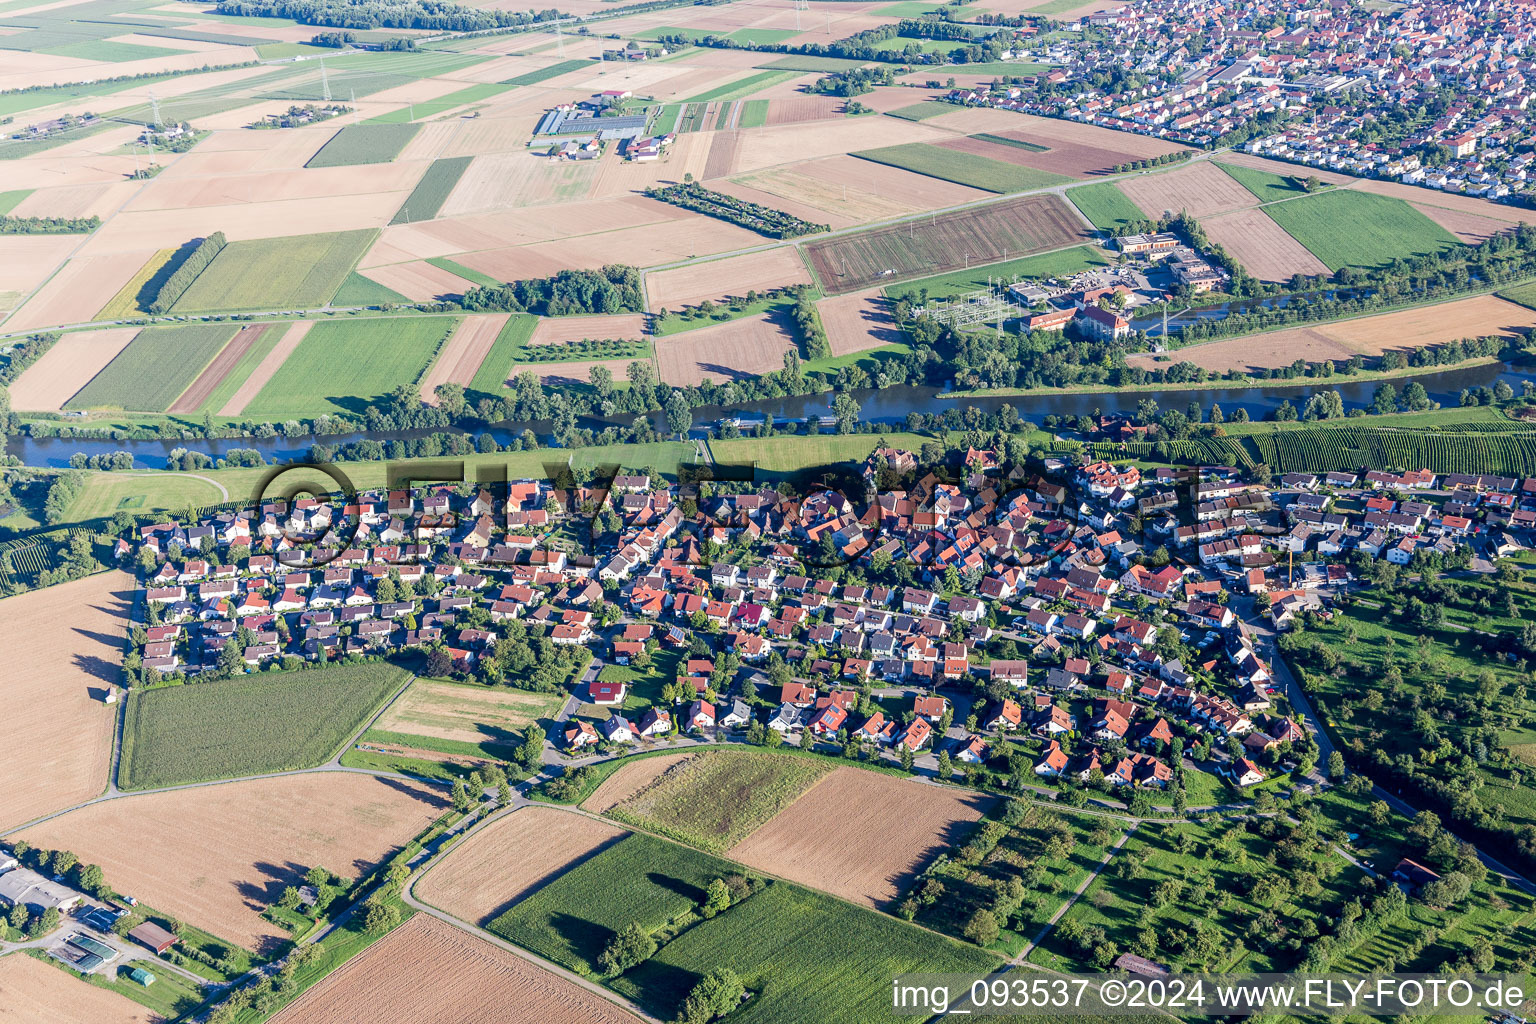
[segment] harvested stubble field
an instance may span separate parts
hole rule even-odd
[[[413,301],[437,301],[462,294],[473,285],[471,281],[423,260],[417,260],[370,268],[358,272],[365,278]]]
[[[716,853],[723,852],[790,805],[829,771],[827,762],[789,755],[752,752],[710,751],[675,765],[607,812],[611,817]]]
[[[841,767],[832,772],[785,810],[727,852],[733,859],[867,906],[886,907],[898,897],[904,885],[938,853],[958,844],[989,808],[993,799],[970,792],[915,784],[909,780],[851,767]]]
[[[379,705],[402,686],[408,674],[401,668],[380,663],[356,665],[336,664],[308,671],[256,674],[230,680],[133,691],[125,710],[120,775],[123,789],[143,789],[313,767],[331,756]]]
[[[637,1018],[610,1000],[543,969],[524,958],[424,913],[418,915],[341,967],[271,1019],[273,1024],[394,1024],[403,1020],[421,1024],[632,1024]]]
[[[282,309],[319,307],[326,305],[378,235],[375,228],[339,232],[230,242],[175,303],[173,312],[222,312],[253,309]]]
[[[519,151],[476,156],[441,206],[440,216],[451,217],[495,209],[577,201],[586,198],[597,178],[599,162],[579,162],[554,159],[530,152]]]
[[[603,813],[627,800],[649,785],[671,768],[698,755],[685,753],[665,755],[630,761],[624,764],[600,784],[596,790],[581,805],[583,809],[595,813]]]
[[[1412,207],[1449,232],[1459,241],[1471,245],[1477,245],[1490,238],[1508,231],[1513,227],[1508,222],[1456,209],[1421,203],[1410,203]]]
[[[665,383],[677,386],[700,383],[707,378],[719,382],[754,376],[782,368],[785,353],[796,347],[795,337],[785,317],[770,313],[762,316],[745,318],[660,339],[655,344],[656,357],[660,379]]]
[[[491,743],[512,744],[521,738],[514,735],[541,718],[550,717],[560,709],[561,699],[557,696],[514,689],[418,678],[401,698],[392,704],[372,727],[378,730],[467,744]]]
[[[0,680],[10,708],[0,723],[0,768],[8,782],[0,791],[0,827],[7,828],[98,795],[107,786],[115,712],[102,702],[109,686],[118,681],[134,581],[126,572],[110,571],[0,601],[0,620],[6,624],[6,654]]]
[[[456,383],[465,387],[469,386],[511,314],[493,314],[482,316],[467,316],[461,322],[421,381],[420,392],[423,401],[429,404],[436,404],[435,388],[446,383]]]
[[[1307,275],[1326,275],[1331,272],[1327,266],[1279,226],[1261,209],[1250,209],[1208,219],[1202,222],[1202,226],[1211,240],[1225,248],[1254,277],[1268,281],[1288,281],[1296,273]]]
[[[1034,195],[811,243],[804,249],[826,292],[837,293],[866,289],[875,284],[890,284],[901,279],[961,269],[969,262],[990,262],[1073,245],[1093,237],[1081,218],[1057,195]]]
[[[614,382],[628,381],[628,366],[634,359],[611,359],[607,360],[583,360],[556,362],[517,363],[511,367],[508,378],[514,378],[524,373],[534,373],[545,386],[586,385],[590,383],[590,374],[593,368],[599,366],[605,367],[612,375]]]
[[[172,414],[190,414],[200,409],[224,380],[273,325],[264,324],[242,327],[167,411]]]
[[[499,916],[520,899],[629,834],[625,830],[575,812],[548,807],[526,806],[482,829],[456,847],[415,885],[414,896],[467,922],[483,926]]]
[[[930,177],[997,193],[1021,192],[1069,182],[1071,177],[1039,170],[1014,159],[1015,149],[962,139],[932,145],[917,143],[853,152],[854,157],[900,168]]]
[[[1230,175],[1208,161],[1200,161],[1182,166],[1170,171],[1159,171],[1131,177],[1118,182],[1121,189],[1150,220],[1160,218],[1167,212],[1178,213],[1186,211],[1197,219],[1223,212],[1250,208],[1258,205],[1258,198]]]
[[[487,394],[498,394],[510,377],[510,370],[522,349],[536,329],[539,318],[529,314],[512,314],[505,323],[469,385],[469,390]]]
[[[1345,360],[1356,353],[1370,357],[1394,350],[1406,350],[1467,337],[1512,333],[1536,326],[1536,312],[1493,296],[1479,297],[1328,324],[1294,328],[1180,348],[1172,357],[1217,372],[1254,370],[1285,366],[1299,358],[1311,362],[1324,359]],[[1146,368],[1154,368],[1156,356],[1144,353],[1129,356],[1127,363]]]
[[[557,345],[586,340],[614,339],[619,340],[640,339],[645,334],[646,318],[643,314],[617,314],[611,315],[557,317],[542,317],[527,344],[531,346]]]
[[[751,290],[761,292],[788,285],[813,283],[809,273],[793,246],[778,246],[770,249],[646,274],[646,287],[652,312],[665,308],[675,310],[687,305],[695,305],[706,299],[718,302],[728,296],[744,296]]]
[[[71,409],[110,408],[150,412],[165,412],[194,381],[235,335],[237,328],[230,324],[189,324],[169,327],[147,328],[66,404]]]
[[[67,333],[35,363],[23,372],[11,389],[12,404],[17,410],[58,411],[87,383],[115,359],[139,333],[138,327]]]
[[[72,258],[28,298],[5,322],[5,330],[13,332],[82,322],[110,301],[162,245],[155,243],[143,246],[127,246],[126,251]],[[51,264],[42,268],[45,275],[54,268]],[[11,288],[8,278],[2,291]],[[15,243],[8,236],[6,247]]]
[[[261,918],[260,912],[315,864],[352,880],[377,865],[443,813],[448,803],[434,788],[407,780],[333,771],[246,781],[121,798],[92,805],[26,830],[24,837],[35,845],[74,851],[83,861],[99,864],[114,886],[198,927],[257,952],[270,952],[289,939],[288,933]]]
[[[904,341],[904,336],[880,290],[880,288],[820,300],[817,307],[834,356],[846,355]]]
[[[783,99],[770,99],[765,124],[769,126],[843,118],[842,109],[846,101],[835,97],[806,95]]]
[[[151,1024],[162,1019],[157,1014],[119,994],[75,978],[65,971],[20,952],[0,959],[0,1024]]]

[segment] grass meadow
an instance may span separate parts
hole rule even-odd
[[[233,336],[238,328],[232,324],[194,324],[145,329],[65,405],[70,409],[119,408],[132,411],[163,412],[178,398]]]
[[[806,791],[830,770],[831,764],[808,759],[757,752],[709,752],[677,766],[650,786],[607,812],[614,818],[712,852],[724,852],[762,825]]]
[[[173,305],[173,313],[222,311],[308,309],[327,305],[375,238],[378,229],[360,229],[340,232],[230,242]]]
[[[276,420],[312,416],[321,412],[357,412],[372,401],[390,393],[397,386],[418,381],[458,322],[454,317],[397,317],[366,320],[318,322],[245,410],[246,417]]]
[[[1111,232],[1122,229],[1133,223],[1146,220],[1145,214],[1112,182],[1103,182],[1072,188],[1066,192],[1066,197],[1098,229]]]
[[[1393,259],[1413,257],[1454,248],[1460,244],[1454,236],[1401,199],[1354,191],[1336,189],[1265,206],[1263,211],[1332,270],[1345,266],[1377,267],[1389,264]]]
[[[383,662],[333,666],[305,671],[261,673],[216,682],[196,683],[135,691],[129,696],[125,714],[120,784],[127,789],[142,789],[311,767],[324,762],[407,677],[405,670]]]
[[[508,374],[511,368],[519,359],[524,347],[538,326],[539,317],[529,314],[511,314],[471,381],[468,390],[496,396],[504,390]]]

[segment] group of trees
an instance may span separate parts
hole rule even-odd
[[[472,7],[443,0],[221,0],[215,9],[221,14],[251,17],[289,18],[302,24],[346,29],[363,30],[386,27],[446,31],[480,31],[502,28],[516,28],[565,17],[556,9],[514,11]]]
[[[476,286],[461,296],[460,307],[471,312],[524,311],[546,316],[635,312],[644,312],[645,304],[641,291],[639,271],[632,266],[607,265],[598,270],[562,270],[550,277],[530,279],[499,285]]]
[[[187,290],[202,271],[208,267],[228,243],[222,231],[216,231],[200,241],[173,272],[164,281],[155,297],[147,307],[148,312],[158,315],[168,312]]]
[[[31,234],[88,234],[100,226],[100,218],[96,216],[74,218],[52,217],[19,217],[4,215],[0,217],[0,235]]]
[[[829,225],[809,222],[779,210],[708,189],[695,182],[688,181],[664,186],[655,186],[645,190],[645,195],[683,208],[732,223],[772,238],[787,239],[829,230]]]

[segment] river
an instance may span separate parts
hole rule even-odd
[[[909,412],[938,413],[950,408],[973,406],[990,413],[1009,403],[1024,417],[1038,423],[1046,416],[1071,417],[1096,413],[1135,412],[1139,402],[1150,397],[1162,408],[1184,410],[1193,398],[1207,410],[1218,403],[1228,418],[1241,407],[1254,419],[1262,419],[1288,399],[1299,410],[1313,391],[1339,389],[1346,409],[1369,406],[1378,381],[1353,382],[1338,376],[1326,380],[1248,387],[1211,387],[1125,392],[1093,392],[952,399],[940,397],[945,389],[926,386],[902,386],[851,392],[861,406],[861,421],[902,426]],[[294,437],[120,441],[82,438],[9,437],[7,450],[31,467],[64,467],[77,451],[89,455],[129,451],[139,468],[165,468],[170,450],[180,447],[219,457],[232,448],[256,449],[271,463],[305,458],[313,441],[339,445],[371,436],[381,441],[422,436],[431,430]],[[1490,385],[1502,378],[1519,393],[1524,380],[1536,380],[1536,366],[1504,363],[1453,371],[1429,372],[1393,381],[1400,388],[1417,379],[1427,390],[1431,399],[1448,407],[1457,405],[1462,389]],[[829,415],[832,395],[820,394],[741,404],[735,408],[701,407],[693,411],[697,434],[731,415],[748,422],[773,416],[777,422]],[[501,423],[484,429],[504,445],[529,428],[547,440],[548,423]],[[599,429],[608,425],[627,425],[634,417],[625,415],[608,420],[589,417],[581,425]]]

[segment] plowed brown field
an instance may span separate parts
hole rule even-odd
[[[465,921],[482,925],[497,917],[513,903],[626,834],[625,830],[569,810],[538,806],[519,809],[465,840],[417,883],[413,892],[418,898]]]
[[[994,801],[990,798],[962,790],[936,787],[852,767],[835,769],[781,813],[729,851],[730,858],[870,907],[887,907],[914,875],[939,853],[961,842]]]
[[[134,581],[127,573],[111,571],[0,601],[0,618],[7,636],[0,685],[8,712],[0,719],[0,774],[8,781],[0,790],[0,828],[8,828],[94,797],[105,789],[109,772],[115,709],[102,703],[109,685],[118,681]]]
[[[632,1024],[639,1019],[619,1005],[536,965],[525,958],[421,912],[401,927],[341,967],[271,1019],[273,1024],[504,1024]]]

